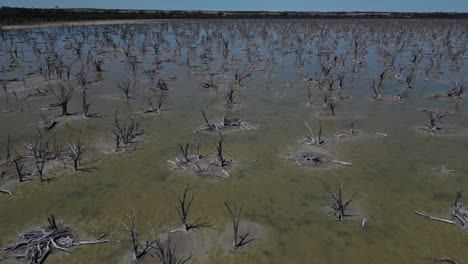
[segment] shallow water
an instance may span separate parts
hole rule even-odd
[[[196,195],[192,211],[192,218],[203,216],[212,220],[213,226],[206,232],[212,241],[208,254],[194,254],[193,263],[429,263],[433,257],[448,256],[460,261],[468,259],[466,234],[457,227],[429,220],[414,214],[415,209],[448,219],[456,191],[466,189],[468,137],[462,128],[458,134],[429,136],[419,132],[413,127],[428,124],[424,114],[413,109],[427,107],[452,111],[443,124],[468,128],[467,107],[465,101],[427,100],[424,95],[451,89],[453,79],[466,85],[466,62],[460,58],[461,70],[451,71],[449,60],[444,58],[440,73],[430,72],[428,81],[424,82],[424,66],[430,63],[431,43],[440,43],[451,27],[453,47],[465,47],[467,21],[437,20],[382,20],[246,21],[177,21],[146,25],[67,27],[11,32],[3,35],[0,66],[8,68],[14,56],[8,49],[16,46],[25,53],[18,60],[25,72],[35,72],[45,57],[32,56],[31,42],[44,43],[43,35],[58,37],[56,50],[67,60],[76,59],[74,51],[66,48],[65,38],[81,39],[81,31],[86,32],[82,58],[73,65],[74,73],[85,62],[89,48],[94,57],[105,57],[104,70],[100,77],[89,64],[89,79],[103,79],[90,85],[91,112],[105,113],[105,118],[78,118],[54,129],[61,141],[68,142],[81,128],[89,149],[84,158],[94,170],[90,172],[63,173],[47,184],[35,180],[13,186],[14,197],[0,196],[0,245],[11,243],[17,234],[28,228],[43,225],[47,216],[53,214],[93,238],[105,231],[119,229],[119,220],[134,207],[137,211],[137,219],[145,234],[148,222],[161,232],[169,226],[179,225],[176,211],[177,197],[189,183]],[[351,162],[353,166],[322,169],[296,167],[282,159],[283,153],[300,149],[299,139],[306,135],[305,120],[315,129],[322,102],[321,92],[314,88],[313,106],[308,106],[303,76],[311,76],[321,70],[317,55],[309,54],[303,68],[298,66],[293,52],[298,43],[294,36],[304,34],[307,49],[315,53],[320,34],[326,34],[325,41],[334,54],[341,54],[353,45],[349,23],[354,25],[353,30],[364,36],[367,64],[357,73],[346,75],[344,94],[353,98],[337,102],[336,117],[322,118],[323,136],[329,138],[347,129],[351,120],[364,135],[355,139],[331,144],[326,150],[338,159]],[[247,47],[259,56],[252,56],[251,68],[258,68],[267,65],[266,59],[274,59],[270,66],[273,76],[268,80],[265,72],[255,72],[234,95],[243,107],[226,112],[258,126],[256,130],[227,132],[224,149],[226,157],[242,162],[225,178],[200,178],[182,171],[172,170],[167,160],[179,156],[178,145],[191,142],[193,132],[204,123],[199,110],[205,109],[210,120],[221,120],[225,111],[223,105],[228,82],[234,74],[232,69],[248,67]],[[161,45],[160,59],[174,59],[162,63],[161,75],[178,77],[168,83],[167,113],[160,115],[137,115],[147,132],[136,150],[107,156],[100,153],[96,141],[111,137],[112,115],[117,109],[121,114],[139,111],[148,85],[143,69],[153,69],[156,55],[149,45],[158,41]],[[377,78],[383,68],[376,51],[386,39],[395,40],[394,32],[401,34],[408,47],[396,55],[396,65],[409,66],[410,48],[421,48],[424,53],[407,99],[394,103],[372,101],[371,78]],[[0,144],[4,145],[9,130],[19,152],[26,150],[21,146],[34,135],[41,108],[55,99],[50,95],[17,102],[28,110],[20,113],[0,113]],[[215,237],[224,231],[229,220],[223,201],[244,202],[243,218],[262,226],[261,236],[239,252],[226,252]],[[82,247],[69,254],[53,254],[46,263],[124,263],[129,252],[126,243]],[[136,78],[140,81],[131,100],[126,101],[115,85],[125,75],[132,76],[122,50],[126,45],[120,36],[125,31],[134,33],[134,45],[147,41],[148,49],[145,53],[135,48],[132,52],[139,60]],[[185,64],[188,47],[193,46],[197,54],[191,64],[201,65],[199,56],[209,44],[215,59],[202,66],[214,71],[224,64],[226,77],[217,77],[221,86],[215,92],[201,88],[200,68],[190,68],[190,76]],[[358,193],[350,206],[357,219],[337,222],[324,206],[331,201],[327,192],[344,183],[345,198]],[[236,59],[222,60],[219,33],[231,41],[231,53]],[[15,109],[15,99],[11,93],[0,95],[0,110]],[[115,53],[108,47],[108,53],[96,55],[103,45],[104,30],[118,47]],[[402,85],[398,80],[390,79],[384,82],[386,95],[395,95]],[[26,87],[47,85],[42,75],[36,73],[26,78]],[[215,153],[216,134],[205,138],[202,153]],[[80,92],[77,87],[70,108],[70,112],[81,112]],[[0,73],[1,79],[22,78],[21,70],[17,68]],[[432,171],[444,164],[455,172],[447,175]],[[23,82],[13,82],[8,85],[22,95]],[[180,58],[172,52],[177,45],[182,45]],[[346,61],[346,67],[352,68],[352,53]],[[45,111],[48,116],[58,115],[60,110]],[[368,219],[366,227],[361,227],[362,216]],[[375,132],[386,133],[389,137],[378,137]],[[332,44],[335,38],[338,43],[335,50]],[[331,72],[338,73],[338,65]]]

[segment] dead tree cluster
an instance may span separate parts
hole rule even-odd
[[[114,136],[115,146],[115,152],[119,151],[121,147],[122,142],[125,148],[129,146],[135,139],[143,135],[145,131],[141,127],[141,123],[138,121],[136,121],[133,115],[129,115],[128,120],[121,120],[117,114],[114,115],[114,128],[112,131]]]

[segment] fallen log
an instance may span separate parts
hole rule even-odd
[[[350,162],[341,161],[337,160],[331,160],[332,162],[338,164],[346,166],[352,166],[352,163]]]
[[[455,222],[451,220],[435,217],[432,216],[422,211],[421,212],[419,211],[414,211],[415,213],[431,220],[439,221],[442,222],[450,224],[455,224]]]
[[[448,257],[436,257],[432,259],[436,262],[445,262],[453,264],[458,264],[458,262]]]
[[[0,188],[0,193],[10,194],[8,195],[13,196],[12,192],[11,192],[7,190],[1,190]]]

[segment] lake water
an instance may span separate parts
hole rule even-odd
[[[29,153],[23,144],[32,141],[42,113],[52,118],[60,115],[60,109],[40,110],[56,100],[52,94],[22,100],[26,92],[62,82],[76,87],[68,110],[75,114],[63,121],[44,137],[56,137],[66,147],[81,129],[87,151],[83,157],[83,166],[91,168],[89,172],[58,169],[45,177],[55,177],[47,183],[37,179],[17,184],[14,171],[8,171],[9,178],[0,180],[0,189],[9,189],[15,196],[0,195],[0,246],[13,243],[19,233],[29,228],[46,225],[46,217],[52,214],[77,229],[84,238],[94,238],[103,232],[120,229],[120,220],[135,207],[142,238],[149,232],[148,223],[159,232],[180,225],[176,209],[177,198],[189,184],[196,196],[190,218],[204,217],[211,220],[212,226],[186,235],[198,238],[177,248],[180,254],[193,253],[192,263],[431,263],[433,257],[447,256],[462,262],[468,260],[468,237],[460,227],[429,220],[413,213],[417,209],[442,218],[449,218],[456,191],[466,189],[468,170],[467,104],[462,100],[428,100],[427,95],[449,91],[454,87],[453,80],[466,87],[468,24],[463,20],[180,20],[135,24],[62,27],[6,31],[0,40],[0,79],[8,79],[8,94],[0,90],[0,159],[5,160],[5,146],[9,131],[17,153]],[[243,118],[257,129],[237,130],[224,133],[224,156],[236,161],[228,177],[200,177],[183,170],[174,170],[168,161],[180,156],[178,145],[192,142],[194,131],[204,124],[201,109],[212,122],[222,120],[223,115]],[[311,148],[298,141],[308,134],[304,120],[316,131],[318,119],[322,119],[323,135],[330,143],[319,149],[341,161],[351,162],[353,166],[334,166],[330,168],[314,168],[300,167],[283,159],[287,153]],[[113,243],[75,248],[70,254],[58,253],[50,256],[45,263],[126,263],[130,252],[128,243]],[[45,79],[47,56],[55,53],[66,63],[72,62],[72,73],[78,72],[83,64],[88,73],[90,113],[103,113],[103,118],[81,118],[81,90],[74,78],[59,80],[55,73]],[[132,112],[146,132],[133,151],[104,154],[102,148],[112,148],[113,115],[117,111],[123,117]],[[256,240],[235,252],[225,250],[221,238],[231,223],[223,201],[245,203],[241,220],[247,222]],[[336,101],[336,116],[327,116],[323,104],[323,92],[316,83],[303,81],[321,73],[321,63],[332,66],[331,77],[346,71],[342,95],[352,97]],[[143,71],[156,69],[158,77],[168,78],[164,114],[142,114],[140,107],[145,105],[151,81]],[[417,129],[429,123],[427,116],[413,108],[432,108],[450,112],[441,126],[455,127],[455,133],[433,136]],[[330,194],[339,184],[343,184],[345,199],[357,193],[349,207],[352,218],[340,222],[329,212]],[[415,74],[407,98],[401,100],[373,101],[371,86],[385,68],[389,68],[383,86],[384,96],[396,96],[410,73]],[[225,97],[237,69],[251,73],[234,92],[234,99],[242,105],[234,109],[225,109]],[[201,149],[202,154],[216,153],[217,133],[206,133]],[[117,83],[126,77],[137,80],[129,101],[117,87]],[[360,132],[358,137],[339,140],[334,136],[348,130],[351,121]],[[210,72],[217,89],[201,88]],[[91,61],[103,58],[103,72],[97,72]],[[438,58],[440,53],[440,69],[431,68],[431,58]],[[442,166],[455,171],[445,174],[433,170]],[[229,43],[229,53],[223,57],[223,39]],[[312,88],[311,105],[307,104],[307,85]],[[137,61],[135,75],[129,66],[133,56]],[[82,42],[81,55],[70,47]],[[336,80],[331,95],[337,96],[338,84]],[[416,63],[411,62],[415,50],[419,54]],[[148,256],[146,262],[160,263]],[[34,54],[33,47],[38,48],[42,54]],[[363,218],[367,219],[365,227],[360,226]],[[154,43],[159,45],[158,55],[154,49]],[[110,237],[122,239],[112,231]],[[131,56],[124,55],[128,46]],[[19,108],[27,110],[9,112]]]

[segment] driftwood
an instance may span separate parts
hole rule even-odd
[[[112,241],[108,240],[102,240],[101,237],[97,240],[81,241],[75,239],[75,235],[71,229],[62,223],[57,223],[55,216],[48,217],[48,226],[45,228],[37,228],[33,230],[24,232],[19,235],[20,240],[13,244],[7,246],[2,249],[7,255],[9,257],[13,257],[19,259],[26,259],[30,263],[44,263],[48,256],[58,250],[68,252],[70,248],[77,246],[95,244],[108,243]],[[24,249],[23,253],[15,253],[18,251]]]
[[[430,215],[423,211],[413,211],[417,214],[425,217],[428,219],[442,222],[450,224],[456,224],[455,222],[450,220],[436,217],[434,217]]]
[[[348,166],[352,166],[352,163],[350,162],[341,161],[337,160],[331,160],[331,162],[341,165]]]
[[[464,204],[462,201],[462,191],[457,191],[451,215],[452,219],[446,219],[435,217],[432,216],[422,211],[415,211],[416,214],[423,216],[431,220],[433,220],[441,222],[456,225],[460,225],[464,230],[468,229],[468,209],[467,211]]]

